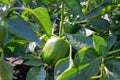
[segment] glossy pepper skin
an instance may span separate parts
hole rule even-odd
[[[65,40],[62,38],[54,36],[52,36],[46,43],[43,49],[42,58],[44,62],[50,65],[54,65],[59,59],[67,57],[69,54],[69,50],[70,46],[69,48],[69,43]]]
[[[8,35],[8,30],[7,25],[5,25],[2,21],[0,24],[0,44],[1,46],[6,39],[7,39]]]

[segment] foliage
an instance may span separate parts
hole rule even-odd
[[[54,76],[54,80],[120,80],[120,67],[119,69],[120,63],[120,25],[120,0],[0,0],[0,80],[12,80],[13,76],[13,67],[4,59],[7,57],[13,57],[22,58],[25,62],[22,64],[28,65],[33,67],[28,71],[27,77],[26,75],[26,80],[50,80],[50,76],[48,70],[54,67],[54,71],[53,72]],[[41,56],[43,54],[43,50],[46,43],[53,35],[62,38],[69,42],[70,50],[67,57],[60,59],[52,66],[48,64],[44,63],[44,62]],[[60,45],[55,54],[61,56],[60,51],[62,48]],[[68,48],[64,46],[65,47],[64,52]],[[53,56],[47,57],[56,57],[53,53]],[[51,64],[55,61],[50,61]],[[53,48],[56,49],[57,45]],[[9,74],[5,76],[4,74]]]

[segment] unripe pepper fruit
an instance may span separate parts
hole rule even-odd
[[[42,58],[44,62],[50,65],[54,65],[59,59],[67,57],[69,54],[69,48],[70,50],[69,44],[66,40],[57,36],[52,36],[46,43],[43,49]]]

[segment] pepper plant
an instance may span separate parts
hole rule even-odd
[[[120,67],[119,69],[120,63],[120,33],[120,0],[0,0],[0,80],[10,80],[14,79],[13,70],[14,66],[7,62],[5,58],[12,57],[16,57],[15,61],[19,59],[23,59],[24,61],[22,64],[31,66],[31,69],[27,73],[26,80],[120,80]]]

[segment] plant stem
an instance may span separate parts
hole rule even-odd
[[[96,76],[93,76],[89,79],[92,80],[96,80],[97,79],[102,80],[103,76],[104,68],[104,58],[102,58],[101,61],[100,70],[100,74]]]
[[[64,3],[62,3],[62,7],[61,14],[61,19],[59,32],[59,36],[62,37],[63,35],[63,31],[64,33],[63,29],[64,31],[63,27],[64,15]]]
[[[3,50],[0,46],[0,59],[3,59],[4,57]]]
[[[117,50],[110,51],[109,54],[114,54],[112,53],[120,52],[120,49],[115,49]]]
[[[99,79],[103,76],[101,75],[97,75],[99,76],[94,76],[89,79],[91,80]]]
[[[5,14],[5,18],[11,11],[16,10],[25,10],[31,12],[32,12],[31,9],[23,7],[15,7],[13,8],[7,10],[9,11]]]
[[[101,74],[100,80],[102,80],[103,76],[104,68],[104,58],[102,58],[102,60],[100,68],[100,76]]]
[[[69,67],[71,68],[73,65],[72,53],[72,46],[70,44],[70,52],[68,53],[70,53],[69,57],[70,61],[70,63]]]

